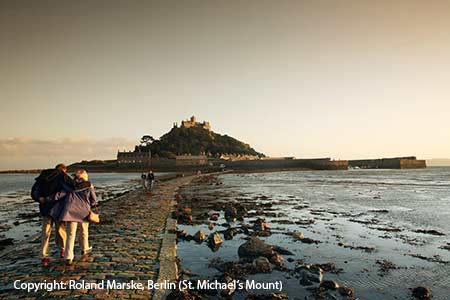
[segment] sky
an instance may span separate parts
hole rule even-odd
[[[415,155],[420,158],[450,158],[450,1],[367,1],[363,0],[249,1],[44,1],[0,0],[0,169],[39,168],[88,159],[114,159],[118,149],[132,149],[142,135],[149,134],[157,138],[169,130],[173,124],[194,115],[199,119],[210,121],[215,132],[230,135],[250,144],[257,150],[271,156],[294,156],[300,158],[325,157],[344,159]]]

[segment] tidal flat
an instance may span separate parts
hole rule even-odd
[[[262,282],[283,282],[282,292],[274,290],[250,290],[246,289],[207,291],[191,291],[191,297],[218,298],[231,296],[236,299],[345,299],[412,299],[417,287],[423,287],[431,291],[434,299],[447,299],[450,288],[450,223],[450,168],[429,168],[421,170],[365,170],[239,174],[228,174],[200,177],[180,190],[177,196],[178,203],[175,215],[178,220],[178,256],[180,260],[180,275],[182,280],[217,280],[227,282],[238,279]]]

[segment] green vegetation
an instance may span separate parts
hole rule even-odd
[[[171,131],[162,136],[159,140],[154,140],[145,144],[140,146],[136,146],[136,150],[145,151],[151,150],[152,156],[156,156],[169,158],[173,158],[177,155],[187,154],[196,155],[205,154],[209,156],[219,157],[222,154],[232,154],[262,156],[265,155],[256,151],[248,145],[233,138],[227,135],[221,135],[205,129],[199,126],[189,128],[181,127],[173,127]]]

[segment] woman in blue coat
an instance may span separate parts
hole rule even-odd
[[[54,199],[59,202],[50,213],[54,219],[66,223],[67,238],[66,243],[65,259],[67,264],[72,264],[74,256],[74,247],[78,224],[82,228],[78,240],[83,254],[84,255],[91,251],[92,247],[89,246],[88,235],[88,230],[89,226],[88,217],[92,207],[97,206],[96,195],[92,186],[88,179],[88,173],[84,170],[80,170],[76,172],[75,179],[75,189],[73,190],[62,191],[56,194]]]

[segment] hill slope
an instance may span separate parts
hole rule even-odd
[[[234,154],[245,155],[264,156],[264,154],[258,152],[249,145],[227,135],[221,135],[205,129],[200,126],[190,127],[191,128],[179,127],[174,127],[160,138],[145,146],[136,146],[136,150],[146,151],[151,150],[152,154],[157,156],[170,158],[176,155],[188,154],[197,155],[204,153],[208,155],[217,157],[223,154]]]

